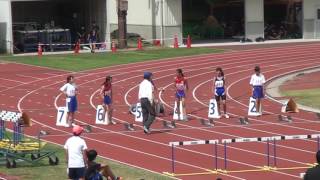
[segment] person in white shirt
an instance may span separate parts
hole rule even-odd
[[[254,69],[255,72],[256,73],[251,76],[250,84],[252,87],[252,96],[255,100],[256,98],[256,108],[259,115],[262,115],[262,112],[260,112],[261,106],[261,99],[264,98],[264,88],[265,78],[263,74],[262,75],[261,70],[259,66],[256,66]]]
[[[76,96],[78,92],[78,90],[75,84],[74,80],[74,76],[71,75],[67,77],[67,83],[59,89],[66,95],[66,101],[68,112],[67,117],[69,128],[74,122],[74,115],[77,110],[78,103],[77,100]]]
[[[143,126],[145,135],[150,133],[150,127],[154,120],[156,115],[155,113],[154,102],[154,86],[152,80],[152,73],[148,72],[145,72],[144,75],[144,80],[140,83],[139,88],[138,98],[139,98],[141,104],[143,119]]]
[[[72,130],[73,134],[73,136],[68,139],[67,140],[64,146],[66,158],[66,162],[68,166],[68,175],[69,179],[76,180],[84,180],[85,172],[87,164],[87,159],[86,154],[87,146],[85,141],[80,136],[84,129],[81,127],[77,125],[75,125]]]

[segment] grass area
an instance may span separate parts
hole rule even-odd
[[[316,89],[296,90],[291,90],[282,92],[283,95],[291,97],[294,97],[297,101],[300,104],[311,107],[320,109],[320,88],[316,88]]]
[[[47,157],[38,163],[34,165],[24,162],[18,162],[16,168],[7,169],[0,160],[0,174],[2,173],[10,176],[14,176],[19,178],[22,180],[56,180],[67,179],[67,175],[66,171],[67,167],[65,162],[64,151],[62,147],[55,145],[51,144],[47,144],[43,149],[44,150],[56,151],[56,154],[60,161],[59,165],[55,166],[50,166]],[[169,180],[170,178],[156,174],[151,173],[143,170],[118,163],[101,158],[98,158],[97,162],[110,165],[112,169],[116,175],[121,176],[126,180],[138,180],[142,179],[149,180]]]
[[[136,62],[174,57],[196,55],[202,54],[217,53],[223,52],[224,50],[209,48],[190,48],[192,49],[182,48],[177,49],[169,48],[165,48],[163,49],[159,49],[140,51],[129,51],[117,52],[116,54],[108,53],[100,53],[90,54],[90,53],[74,55],[75,54],[51,55],[47,55],[40,58],[36,56],[18,56],[0,57],[1,60],[12,61],[22,63],[54,68],[72,71],[78,71],[96,68],[115,65],[122,64],[126,64]]]

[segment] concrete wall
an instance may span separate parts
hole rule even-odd
[[[173,38],[174,35],[178,35],[178,36],[181,41],[182,33],[182,7],[181,0],[139,0],[139,4],[135,1],[129,0],[128,3],[127,28],[128,33],[136,33],[141,35],[145,39],[159,39],[163,37],[165,39],[169,38]],[[110,28],[111,32],[118,29],[117,24],[118,22],[116,8],[116,0],[109,0],[109,2]],[[166,41],[167,43],[171,43],[170,41]],[[162,11],[163,13],[163,20],[162,17]],[[163,6],[161,5],[163,1]]]
[[[317,19],[317,8],[320,9],[320,1],[318,0],[304,0],[303,3],[303,38],[306,39],[320,38],[320,20]]]
[[[245,0],[245,34],[246,38],[248,38],[254,40],[258,37],[264,37],[264,0]]]
[[[6,52],[7,53],[11,53],[12,51],[12,29],[11,10],[11,4],[9,0],[0,0],[0,52],[2,53]]]

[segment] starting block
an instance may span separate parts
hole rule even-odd
[[[172,128],[170,129],[176,128],[176,126],[175,121],[170,121],[172,122],[168,121],[163,121],[163,127],[166,128]]]
[[[280,122],[286,122],[291,123],[292,122],[292,118],[293,117],[289,116],[278,115],[278,118]]]
[[[283,113],[290,112],[298,113],[299,111],[299,110],[296,103],[295,102],[291,97],[286,103],[284,103],[281,109],[282,114]]]
[[[182,102],[180,100],[180,107],[179,105],[180,113],[178,116],[177,102],[175,102],[174,108],[173,119],[176,120],[187,121],[187,115],[184,113],[183,112]]]
[[[92,131],[92,127],[89,125],[85,125],[84,127],[84,131],[87,133],[91,133]]]
[[[129,123],[126,123],[124,124],[125,130],[130,131],[134,131],[135,130],[134,125]]]
[[[212,119],[207,120],[203,119],[200,119],[200,121],[201,125],[209,127],[213,127],[215,124],[214,125],[214,120]]]
[[[164,115],[165,114],[165,110],[164,105],[160,102],[156,103],[155,104],[155,110],[156,116],[160,116],[161,114]]]
[[[249,123],[249,121],[247,117],[242,117],[244,118],[239,118],[240,124],[243,125],[248,125]]]
[[[39,135],[46,136],[44,135],[49,135],[50,133],[49,132],[44,130],[40,130],[39,133]]]
[[[320,121],[320,113],[316,113],[317,116]]]

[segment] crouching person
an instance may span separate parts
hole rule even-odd
[[[100,164],[95,162],[96,156],[97,158],[97,154],[96,150],[88,150],[87,153],[88,165],[87,170],[85,174],[85,180],[103,180],[103,177],[107,178],[109,180],[122,180],[122,178],[120,177],[116,177],[109,166],[107,165]]]

